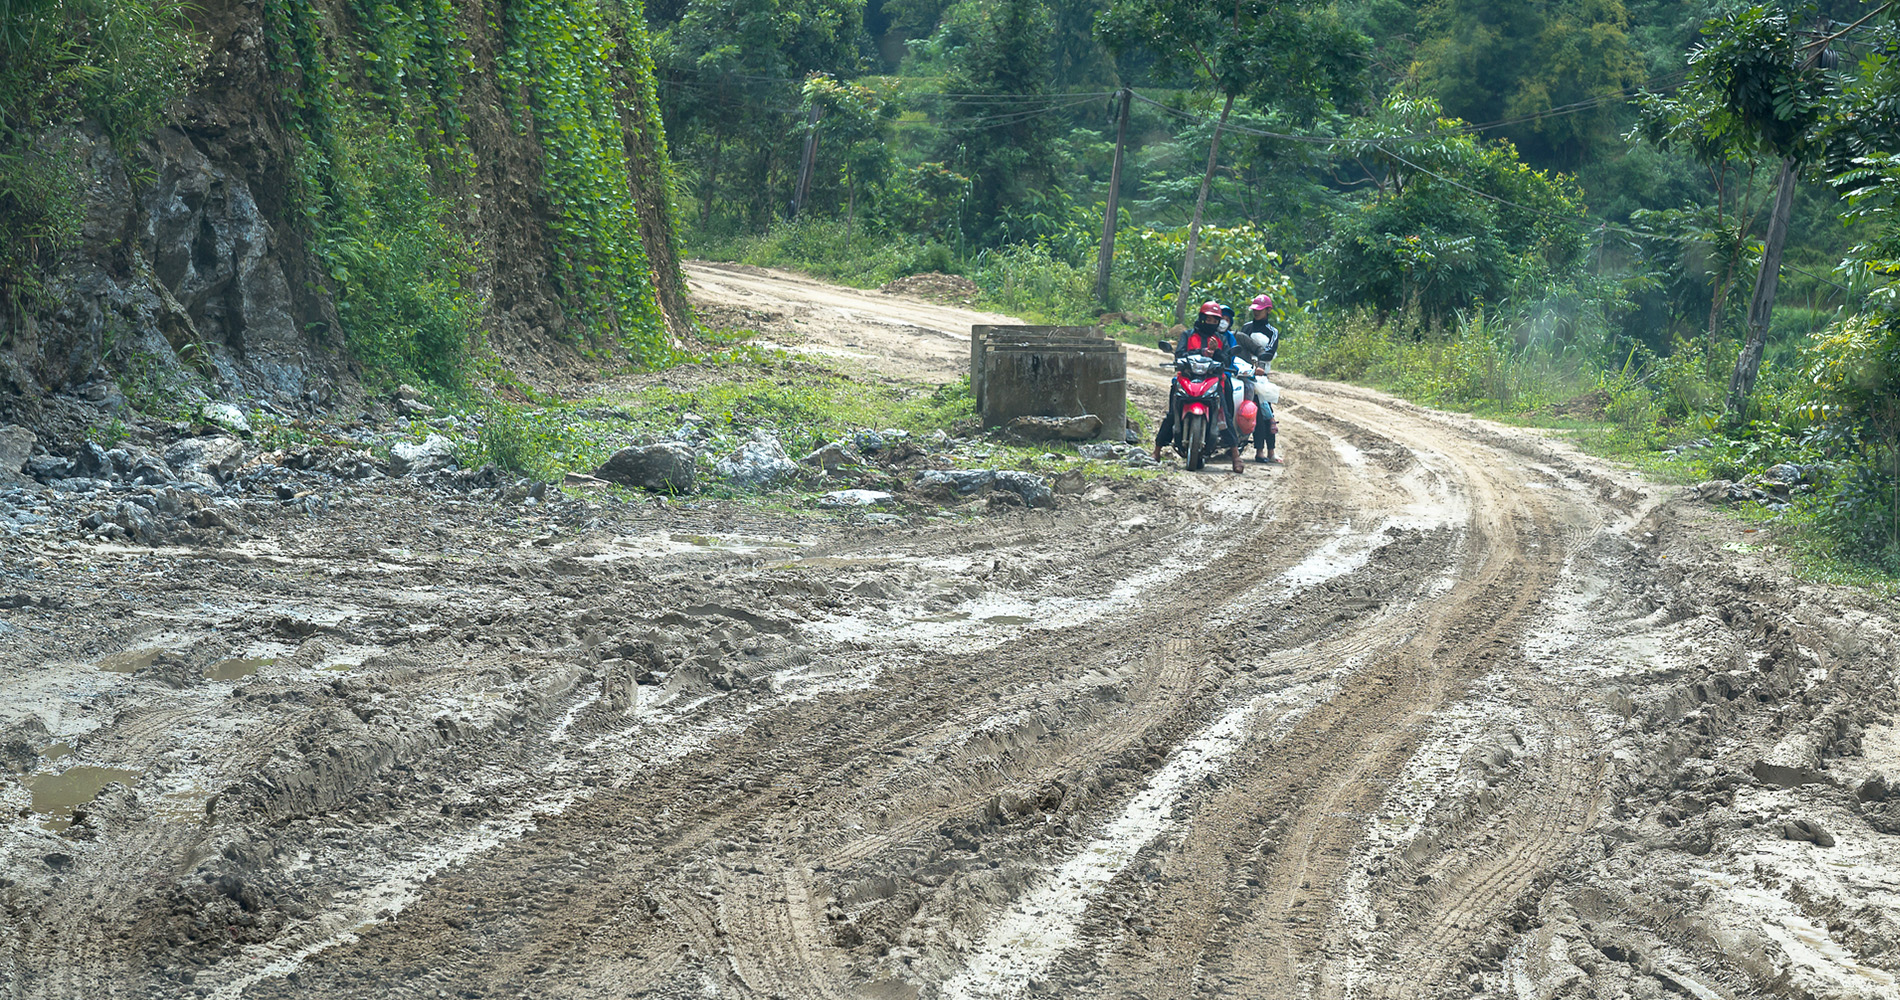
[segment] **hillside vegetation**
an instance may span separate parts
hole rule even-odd
[[[1608,421],[1599,443],[1689,478],[1795,477],[1793,518],[1824,528],[1825,546],[1892,573],[1900,568],[1900,346],[1890,285],[1900,253],[1890,215],[1900,80],[1889,58],[1900,38],[1887,4],[1750,4],[1718,0],[1258,0],[1224,7],[1167,0],[676,0],[651,7],[661,107],[674,153],[681,224],[693,252],[876,284],[919,271],[959,271],[978,281],[991,305],[1035,318],[1106,322],[1143,339],[1204,297],[1233,302],[1270,290],[1295,332],[1283,360],[1318,374],[1376,382],[1431,402],[1521,419]],[[1124,135],[1112,269],[1098,281],[1098,260],[1118,134]],[[1191,289],[1177,294],[1191,243]],[[1763,256],[1781,261],[1761,282]]]

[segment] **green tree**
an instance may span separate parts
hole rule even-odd
[[[1048,9],[1038,0],[999,0],[982,8],[969,45],[962,49],[959,63],[943,84],[949,108],[938,156],[971,178],[970,206],[974,233],[982,243],[995,245],[1010,237],[1010,215],[1030,209],[1057,189],[1054,180],[1062,160],[1049,99],[1051,75],[1045,46],[1052,24]]]
[[[804,117],[797,114],[804,80],[813,71],[849,79],[861,64],[857,39],[863,29],[863,0],[691,0],[679,21],[669,26],[654,43],[654,58],[661,77],[666,131],[698,206],[702,227],[711,223],[717,205],[743,205],[745,222],[762,230],[788,202],[802,144]]]
[[[1429,325],[1482,303],[1540,301],[1554,287],[1576,278],[1586,258],[1587,239],[1581,193],[1570,179],[1526,166],[1508,141],[1480,142],[1462,129],[1460,120],[1442,118],[1434,100],[1391,97],[1380,115],[1347,134],[1342,143],[1367,178],[1367,195],[1335,217],[1332,232],[1308,261],[1328,299],[1336,304],[1373,306],[1383,314],[1413,310]]]
[[[1418,46],[1416,68],[1420,87],[1437,97],[1449,115],[1484,124],[1503,123],[1497,132],[1513,141],[1531,163],[1572,169],[1616,143],[1620,114],[1631,91],[1643,82],[1643,66],[1627,33],[1629,16],[1620,0],[1443,0],[1428,10],[1421,27],[1429,39]]]
[[[1363,59],[1370,42],[1346,23],[1333,5],[1309,0],[1239,0],[1230,7],[1187,0],[1116,0],[1098,17],[1098,31],[1105,44],[1119,56],[1145,52],[1155,56],[1158,75],[1223,95],[1223,107],[1211,137],[1207,160],[1188,231],[1175,306],[1176,324],[1184,320],[1202,216],[1219,158],[1221,135],[1238,97],[1250,94],[1259,105],[1281,108],[1300,120],[1311,120],[1361,92]]]
[[[1747,320],[1747,336],[1730,381],[1724,413],[1732,426],[1743,423],[1765,349],[1789,226],[1798,169],[1819,156],[1823,141],[1818,127],[1824,118],[1831,88],[1826,65],[1827,43],[1837,36],[1810,37],[1797,29],[1789,15],[1766,5],[1753,5],[1710,21],[1704,27],[1706,41],[1690,55],[1688,77],[1676,96],[1644,98],[1642,134],[1662,147],[1681,146],[1704,163],[1767,160],[1779,162],[1774,197]]]

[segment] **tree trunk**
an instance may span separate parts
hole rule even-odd
[[[1213,132],[1207,164],[1191,220],[1174,312],[1175,325],[1184,325],[1188,298],[1190,290],[1199,231],[1212,176],[1216,168],[1221,134],[1234,102],[1234,96],[1230,93],[1227,97],[1220,117]]]
[[[1790,219],[1796,176],[1796,162],[1791,158],[1783,160],[1778,180],[1775,204],[1771,215],[1759,272],[1747,318],[1747,339],[1738,358],[1728,392],[1725,419],[1730,426],[1738,426],[1745,421],[1747,407],[1761,363],[1778,285],[1779,272]]]

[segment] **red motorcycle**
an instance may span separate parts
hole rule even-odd
[[[1183,459],[1188,470],[1197,471],[1203,468],[1208,457],[1222,450],[1221,433],[1225,425],[1220,360],[1189,353],[1172,363],[1175,372],[1170,395],[1170,418],[1175,429],[1174,448]]]

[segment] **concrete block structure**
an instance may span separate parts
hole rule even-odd
[[[1104,423],[1099,439],[1118,441],[1123,439],[1127,393],[1125,351],[1122,345],[1103,336],[1099,327],[978,325],[971,329],[971,379],[977,410],[986,426],[1001,426],[1020,416],[1071,417],[1094,413]]]

